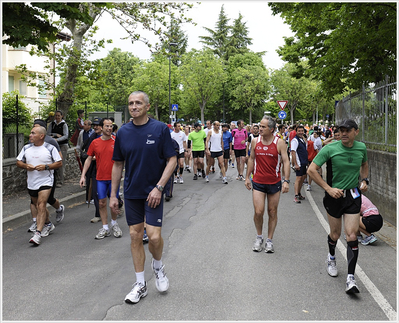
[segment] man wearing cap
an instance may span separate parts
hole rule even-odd
[[[323,204],[327,212],[330,228],[330,233],[328,236],[328,242],[329,252],[327,260],[327,270],[329,275],[333,277],[338,275],[336,264],[335,251],[337,241],[341,235],[342,219],[342,215],[344,218],[344,224],[346,233],[347,249],[347,256],[348,272],[345,291],[350,294],[359,292],[354,276],[358,255],[358,241],[356,235],[359,229],[359,220],[361,205],[361,194],[367,190],[369,184],[368,175],[368,171],[367,152],[365,144],[355,140],[359,132],[357,123],[354,120],[348,119],[342,122],[338,127],[341,135],[341,140],[329,144],[322,149],[314,159],[307,172],[315,182],[325,190],[325,196],[323,200]],[[327,163],[327,180],[326,183],[318,173],[318,171],[324,163]]]

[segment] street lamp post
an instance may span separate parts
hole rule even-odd
[[[179,44],[171,42],[169,44],[169,124],[173,123],[172,122],[172,118],[171,103],[171,59],[170,50],[171,46],[176,46]]]

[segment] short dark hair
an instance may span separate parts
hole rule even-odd
[[[77,110],[77,112],[78,116],[83,113],[84,113],[84,110],[81,109]]]
[[[297,130],[301,128],[305,130],[304,126],[302,125],[298,125],[296,129],[297,129]]]
[[[99,123],[99,124],[102,128],[104,124],[104,120],[108,120],[111,121],[112,124],[112,120],[109,118],[102,118],[100,122]]]
[[[35,119],[33,125],[36,125],[37,124],[45,128],[46,129],[47,129],[47,125],[45,121],[41,119]]]

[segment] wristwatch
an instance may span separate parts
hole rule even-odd
[[[45,170],[50,170],[49,166],[47,165],[45,165]]]
[[[161,185],[158,185],[157,183],[156,187],[161,193],[164,189],[165,188]]]
[[[290,182],[290,180],[288,180],[284,179],[283,182],[285,182],[289,184]]]
[[[369,184],[369,179],[368,178],[364,178],[360,181],[365,181],[368,186]]]

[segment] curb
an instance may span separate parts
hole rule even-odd
[[[31,215],[30,208],[29,210],[23,211],[16,214],[3,219],[3,232],[7,231],[11,231],[16,228],[31,221]],[[59,200],[61,204],[63,204],[66,208],[71,205],[77,203],[81,202],[82,204],[82,196],[84,197],[86,193],[84,191],[82,192],[76,193],[69,196],[61,199]]]

